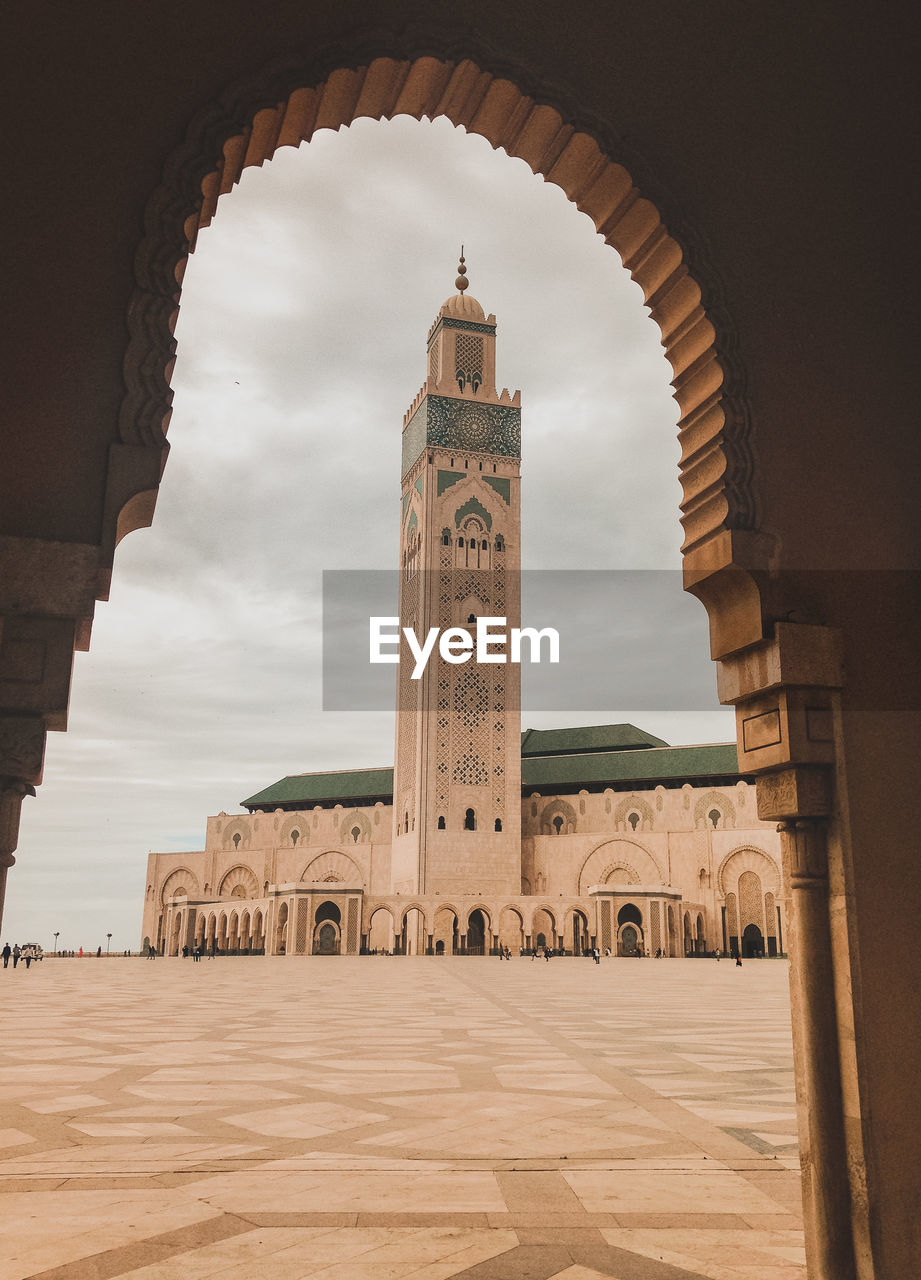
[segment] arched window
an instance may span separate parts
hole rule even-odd
[[[488,549],[488,544],[486,539],[483,539],[481,543],[481,549],[485,551],[486,550]]]
[[[354,826],[351,830],[350,834],[351,834],[354,843],[358,843],[361,835],[361,831],[358,826]]]
[[[233,835],[232,841],[236,850],[239,847],[241,840],[241,836],[239,832]]]
[[[465,545],[463,537],[458,537],[457,544],[458,547],[462,547]]]
[[[502,822],[500,818],[496,818],[495,821],[494,828],[495,832],[502,832]]]
[[[404,812],[404,832],[407,833],[409,832],[409,819],[408,812]]]
[[[639,825],[640,819],[639,813],[631,812],[628,816],[628,822],[633,830],[635,831]]]
[[[716,829],[722,816],[719,810],[715,809],[710,810],[707,816],[713,828]]]
[[[495,546],[496,550],[502,552],[506,549],[504,539],[502,534],[496,534]]]
[[[445,527],[442,531],[442,535],[441,540],[443,546],[451,546],[451,532],[449,528]]]
[[[439,815],[437,822],[437,829],[442,830],[446,830],[446,824],[444,815]]]
[[[561,815],[557,815],[552,820],[552,825],[557,835],[561,834],[563,826],[564,820]]]
[[[296,846],[297,842],[300,837],[300,832],[295,828],[290,834],[291,841],[293,846]]]
[[[465,830],[474,831],[476,828],[476,819],[475,810],[472,808],[468,808],[465,813],[464,828]]]
[[[476,623],[476,616],[474,613],[470,613],[467,618],[468,624],[472,624]]]

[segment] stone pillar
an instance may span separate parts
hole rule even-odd
[[[859,1124],[848,1126],[848,1113],[859,1114],[857,1095],[846,1098],[842,1067],[854,1045],[854,1013],[848,988],[852,980],[844,917],[836,933],[832,917],[839,904],[833,904],[830,889],[830,831],[834,831],[836,883],[843,887],[843,835],[848,820],[835,791],[845,775],[835,747],[840,739],[842,668],[838,633],[819,626],[777,622],[769,639],[721,658],[718,679],[721,701],[735,704],[740,771],[757,775],[758,817],[779,822],[787,894],[792,1022],[798,1103],[807,1266],[810,1280],[855,1280],[858,1274],[857,1240],[865,1233],[866,1193],[859,1170],[866,1164]]]
[[[810,1273],[820,1280],[847,1280],[855,1275],[841,1080],[839,1031],[835,1001],[829,902],[827,824],[823,818],[789,820],[780,824],[785,876],[790,894],[795,941],[791,949],[791,1000],[797,1033],[801,1163],[804,1201],[811,1230]]]
[[[2,922],[8,869],[15,864],[14,852],[18,843],[21,804],[24,796],[36,794],[34,788],[18,778],[2,777],[0,781],[0,926]]]
[[[0,715],[0,926],[2,922],[8,871],[15,863],[14,853],[18,844],[22,799],[28,795],[35,795],[35,786],[41,783],[45,740],[45,730],[42,718],[28,715]]]

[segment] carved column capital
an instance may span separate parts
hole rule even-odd
[[[18,844],[20,814],[22,799],[27,795],[35,795],[35,788],[22,779],[0,776],[0,866],[12,866],[15,860],[12,855]]]
[[[42,777],[46,731],[43,717],[36,715],[5,714],[0,711],[0,778],[17,778],[34,786],[40,784]]]
[[[778,823],[783,847],[786,874],[792,890],[809,889],[820,889],[827,892],[828,879],[827,823],[821,819],[797,819]]]
[[[758,817],[764,821],[788,822],[797,819],[811,819],[824,817],[830,813],[833,799],[833,775],[830,767],[821,765],[792,765],[785,768],[759,774],[757,780],[757,803]]]

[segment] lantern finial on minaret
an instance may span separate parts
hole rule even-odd
[[[464,257],[464,249],[462,244],[458,268],[458,274],[455,285],[459,292],[461,293],[469,287],[469,282],[466,278],[467,270]]]

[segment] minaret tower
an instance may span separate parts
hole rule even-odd
[[[496,320],[469,294],[462,249],[455,294],[445,302],[428,334],[428,377],[403,419],[399,622],[423,639],[431,627],[462,627],[474,633],[477,617],[505,617],[508,629],[520,626],[520,393],[497,392],[495,382]],[[392,888],[395,893],[466,895],[521,892],[520,747],[520,669],[517,664],[478,663],[475,653],[464,663],[451,665],[434,652],[420,680],[411,679],[413,663],[405,642],[400,649],[395,764]]]

